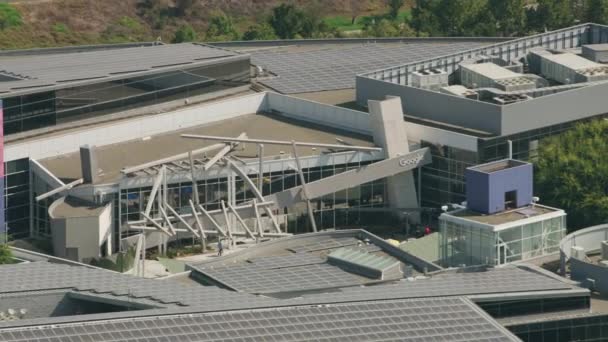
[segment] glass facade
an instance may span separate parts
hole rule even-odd
[[[565,213],[564,216],[545,219],[540,218],[539,221],[511,227],[495,231],[490,227],[481,226],[472,222],[470,224],[450,221],[443,216],[440,220],[440,259],[443,266],[476,265],[484,264],[493,265],[501,265],[515,261],[526,260],[536,257],[557,252],[559,248],[559,242],[565,235],[566,230]]]
[[[381,208],[387,206],[386,191],[386,181],[382,179],[328,195],[312,201],[317,228],[322,229],[359,225],[365,222],[378,224],[374,221],[369,222],[364,218],[375,215],[362,214],[358,211],[349,208]],[[238,205],[251,200],[255,198],[254,194],[249,190],[243,180],[236,178],[225,177],[221,178],[197,181],[199,200],[207,210],[214,210],[219,209],[221,200],[228,202],[230,189],[234,189],[234,203]],[[125,227],[127,221],[141,220],[140,213],[144,210],[152,189],[150,186],[143,188],[122,189],[120,196],[120,224]],[[264,196],[279,192],[296,186],[301,185],[298,174],[292,170],[285,170],[278,172],[264,173],[262,181],[262,192]],[[300,233],[309,231],[308,215],[305,204],[291,208],[285,208],[280,212],[274,212],[278,215],[284,215],[286,224],[286,231],[292,233]],[[190,213],[189,201],[193,195],[192,182],[185,182],[168,185],[168,203],[182,213]],[[363,166],[370,162],[362,162],[339,165],[333,165],[304,169],[303,173],[306,182],[311,182]],[[253,182],[257,184],[257,175],[249,175]],[[156,214],[157,207],[156,202],[152,208],[152,215]]]
[[[533,162],[538,155],[538,149],[543,139],[563,132],[580,122],[601,118],[608,118],[608,114],[590,118],[569,122],[507,136],[491,138],[478,138],[478,151],[474,152],[443,145],[438,145],[421,140],[421,147],[429,147],[431,151],[433,162],[423,167],[422,194],[422,204],[426,207],[438,208],[449,203],[461,204],[465,199],[465,187],[464,170],[468,167],[508,158],[508,140],[512,140],[513,158],[519,160]]]
[[[557,312],[580,310],[587,311],[590,307],[590,297],[583,296],[581,297],[540,298],[534,299],[510,300],[491,302],[481,302],[475,303],[495,319],[510,317]]]
[[[209,93],[244,85],[249,83],[250,64],[248,60],[240,60],[206,66],[188,68],[145,76],[122,79],[19,96],[7,97],[3,98],[4,106],[4,131],[6,135],[98,116],[115,112]]]
[[[30,176],[29,159],[21,159],[5,163],[5,175],[4,179],[5,185],[4,198],[6,226],[8,230],[10,240],[28,237],[30,234]]]
[[[583,317],[541,322],[507,326],[509,330],[523,341],[528,342],[567,342],[571,341],[588,342],[598,342],[608,340],[608,315],[597,315],[595,316]]]

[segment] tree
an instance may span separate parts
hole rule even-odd
[[[330,28],[319,14],[324,10],[318,2],[311,2],[302,12],[302,27],[299,33],[302,37],[306,38],[319,37],[324,37],[325,33],[329,32]]]
[[[191,42],[197,40],[197,36],[196,32],[191,25],[187,24],[183,25],[176,31],[173,39],[172,42],[175,43]]]
[[[0,30],[3,30],[7,28],[12,27],[20,26],[22,23],[22,18],[20,12],[14,7],[10,4],[4,3],[0,3]]]
[[[572,25],[574,21],[573,9],[571,0],[539,0],[536,9],[529,12],[530,17],[530,21],[536,29],[541,31],[548,30],[554,30]]]
[[[415,31],[417,36],[424,35],[437,36],[444,35],[440,28],[439,17],[437,16],[440,0],[416,0],[415,5],[412,10],[412,17],[411,24]]]
[[[488,0],[440,0],[437,6],[436,13],[439,13],[438,17],[439,21],[439,26],[442,32],[449,36],[465,36],[486,35],[491,33],[486,32],[489,27],[487,23],[493,23],[494,19],[491,12],[488,7]],[[484,22],[487,25],[479,25]]]
[[[526,12],[525,10],[526,0],[489,0],[489,8],[497,22],[500,31],[503,36],[509,36],[523,34],[526,28]]]
[[[176,0],[175,5],[176,10],[176,14],[179,16],[185,16],[192,7],[194,4],[194,0]]]
[[[587,0],[586,9],[586,21],[595,23],[600,24],[608,24],[608,0]]]
[[[0,244],[0,264],[5,264],[12,263],[13,261],[12,256],[13,258],[12,253],[8,245],[4,244]]]
[[[304,23],[304,13],[292,4],[282,4],[274,8],[273,8],[269,23],[273,28],[277,36],[282,39],[293,39],[302,31]]]
[[[278,39],[272,27],[266,23],[262,23],[264,24],[250,26],[246,32],[243,35],[242,40],[271,40]]]
[[[404,5],[405,1],[403,0],[387,0],[387,4],[389,8],[389,14],[390,18],[395,19],[398,17],[400,9]]]
[[[350,0],[348,4],[351,16],[351,23],[353,26],[356,22],[357,17],[359,16],[367,4],[367,0]]]
[[[536,190],[543,202],[548,205],[562,208],[568,213],[568,227],[576,229],[608,222],[608,159],[604,153],[608,148],[608,120],[597,120],[591,122],[579,124],[562,134],[543,140],[539,152],[539,157],[536,167]]]
[[[239,35],[234,26],[231,18],[222,12],[219,11],[214,13],[210,19],[208,28],[206,32],[206,39],[211,41],[226,40],[233,40],[238,39]]]

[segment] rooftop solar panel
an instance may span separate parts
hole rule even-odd
[[[397,43],[389,45],[381,44],[368,44],[361,46],[302,52],[268,51],[256,52],[252,54],[252,63],[263,67],[280,77],[261,80],[260,82],[282,93],[299,93],[354,88],[356,75],[364,72],[386,68],[397,65],[449,54],[453,52],[462,51],[479,47],[488,44],[479,42],[452,42],[448,43]]]
[[[369,341],[373,340],[394,341],[423,341],[438,340],[461,341],[519,341],[516,337],[479,310],[469,301],[463,298],[440,298],[431,300],[404,300],[385,302],[366,302],[340,305],[287,307],[283,308],[193,315],[144,318],[124,323],[105,321],[89,323],[85,327],[81,324],[57,325],[32,329],[24,328],[11,331],[0,331],[0,340],[9,342],[66,342],[95,341],[99,342],[120,341],[255,341],[265,340],[288,341],[332,340],[339,341]]]

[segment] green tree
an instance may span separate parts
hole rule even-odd
[[[391,21],[386,19],[382,19],[365,27],[363,32],[365,36],[374,37],[395,37],[399,35],[399,30],[397,26]]]
[[[489,8],[497,22],[499,31],[504,36],[520,35],[524,33],[526,28],[526,12],[525,10],[526,0],[489,0]]]
[[[210,19],[209,25],[206,34],[206,39],[214,41],[225,40],[233,40],[238,39],[239,35],[235,28],[231,18],[222,12],[215,12]]]
[[[438,4],[437,10],[439,21],[440,30],[446,35],[451,36],[464,36],[487,35],[492,32],[486,32],[489,27],[487,23],[493,23],[494,19],[491,12],[488,7],[488,0],[441,0]],[[482,26],[480,23],[484,23]]]
[[[244,32],[242,39],[245,40],[271,40],[278,39],[272,27],[267,23],[263,23],[259,25],[254,25],[250,26],[246,32]]]
[[[568,227],[576,229],[608,222],[608,159],[605,154],[608,149],[608,120],[597,120],[592,122],[579,124],[562,134],[543,140],[539,153],[539,158],[536,164],[536,191],[539,195],[543,203],[564,209],[568,215]]]
[[[8,264],[13,262],[12,256],[13,257],[12,253],[10,249],[7,244],[1,243],[0,244],[0,264]]]
[[[548,30],[553,30],[569,26],[574,23],[573,5],[572,0],[538,0],[537,8],[529,12],[531,26],[536,29],[541,31]]]
[[[7,28],[12,27],[20,26],[22,23],[22,18],[20,13],[15,7],[10,4],[4,3],[0,3],[0,29],[3,30]]]
[[[608,0],[587,0],[586,9],[586,21],[595,23],[600,24],[608,24]]]
[[[191,42],[197,40],[197,36],[196,32],[191,25],[187,24],[183,25],[176,31],[173,39],[172,42],[175,43]]]
[[[444,35],[440,27],[439,18],[437,14],[439,10],[439,5],[442,0],[416,0],[415,5],[412,9],[412,18],[411,22],[412,28],[416,31],[416,35],[419,36],[424,35],[437,36]]]
[[[405,1],[403,0],[387,0],[387,5],[389,8],[389,14],[390,18],[395,19],[398,17],[400,9],[404,5]]]
[[[273,28],[277,36],[282,39],[293,39],[302,31],[304,24],[304,13],[293,4],[282,4],[274,8],[273,8],[269,23]]]

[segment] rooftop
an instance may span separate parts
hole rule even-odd
[[[413,274],[414,268],[410,262],[417,262],[406,253],[396,248],[392,248],[387,242],[361,230],[343,230],[339,231],[298,235],[275,240],[232,254],[217,261],[209,261],[189,265],[196,279],[216,284],[238,291],[257,294],[262,293],[284,297],[292,297],[306,292],[377,283],[403,278],[403,269],[411,266]],[[430,270],[440,268],[428,262]]]
[[[552,213],[563,212],[563,210],[553,208],[536,204],[523,207],[487,215],[485,214],[479,213],[469,209],[463,209],[447,213],[442,215],[451,216],[464,219],[475,222],[493,226],[498,226],[503,224],[510,223],[533,217],[537,217]]]
[[[172,156],[214,144],[214,142],[195,139],[183,139],[180,134],[194,134],[236,137],[244,131],[249,138],[326,143],[337,144],[336,137],[359,146],[374,146],[371,138],[349,133],[268,114],[249,114],[195,127],[116,144],[97,147],[96,150],[99,167],[102,171],[98,183],[109,183],[118,181],[122,176],[121,169]],[[76,152],[39,161],[58,178],[65,180],[73,180],[81,178],[80,153]],[[256,158],[258,152],[255,144],[241,144],[235,155],[241,158]],[[289,154],[291,151],[289,147],[273,145],[267,145],[264,151],[265,156],[278,156],[282,151]],[[307,156],[323,153],[324,149],[314,150],[310,148],[298,147],[299,156]]]
[[[301,46],[295,45],[254,51],[250,49],[244,50],[251,54],[252,64],[259,66],[270,72],[271,76],[260,78],[258,82],[281,93],[287,94],[304,93],[355,88],[356,75],[369,71],[440,56],[460,51],[472,49],[493,43],[487,40],[461,39],[459,40],[418,40],[406,42],[380,43],[373,42],[357,44],[333,44],[317,46]]]
[[[517,160],[508,159],[504,160],[496,161],[480,165],[475,166],[468,168],[468,169],[485,173],[492,173],[512,168],[524,165],[528,165],[529,163]]]
[[[568,67],[574,70],[581,70],[590,68],[601,67],[602,64],[597,63],[585,58],[572,53],[562,53],[558,54],[553,54],[543,55],[543,58],[550,60]]]
[[[502,79],[506,79],[518,77],[523,76],[508,69],[501,67],[494,63],[477,63],[475,64],[464,64],[460,67],[465,68],[475,72],[491,78],[495,80]]]
[[[177,67],[205,65],[225,58],[239,56],[236,52],[200,44],[185,43],[183,44],[157,45],[146,45],[139,47],[64,53],[23,55],[16,56],[10,55],[0,55],[0,75],[4,75],[0,80],[0,97],[6,97],[33,90],[39,91],[72,86],[76,84],[83,84],[108,81],[118,78],[124,78],[171,70]]]
[[[75,197],[69,196],[55,206],[52,207],[51,217],[56,218],[64,218],[87,217],[98,216],[106,209],[106,205],[99,205],[85,201]]]

